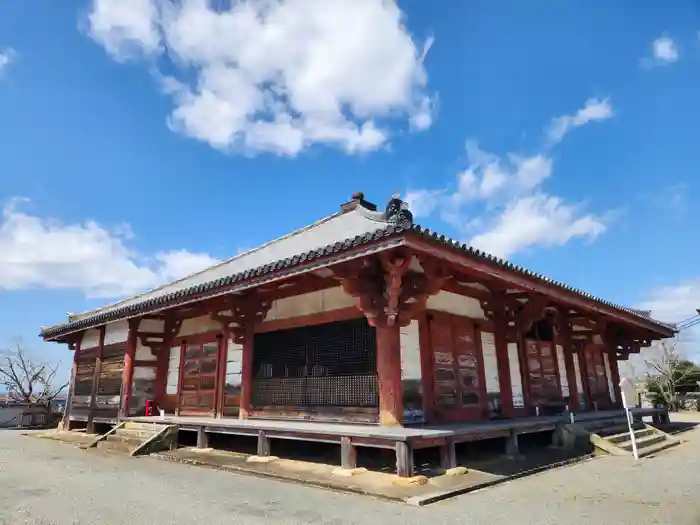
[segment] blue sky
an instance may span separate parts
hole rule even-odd
[[[382,206],[396,190],[408,198],[421,223],[615,302],[653,309],[657,316],[672,321],[691,316],[700,303],[696,204],[700,197],[698,133],[700,129],[700,9],[694,1],[679,0],[666,9],[657,2],[481,1],[398,2],[297,0],[248,4],[247,10],[234,1],[96,0],[0,2],[0,245],[0,341],[20,336],[44,356],[67,358],[66,349],[37,340],[38,325],[64,321],[67,312],[88,309],[189,272],[307,224],[333,212],[358,189]]]

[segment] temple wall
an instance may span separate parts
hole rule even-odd
[[[85,332],[81,341],[80,349],[83,350],[94,348],[96,348],[99,346],[100,332],[98,329],[90,329]]]
[[[570,388],[568,382],[568,378],[565,361],[564,353],[564,349],[562,345],[556,345],[556,354],[561,388],[562,396],[566,398],[570,397]]]
[[[355,305],[354,299],[348,295],[339,287],[316,291],[292,297],[275,300],[272,305],[264,321],[269,321],[316,314],[351,307]]]
[[[438,293],[428,298],[426,306],[428,310],[435,310],[476,319],[485,319],[484,313],[478,300],[474,298],[460,295],[443,290]]]
[[[608,386],[611,401],[614,403],[616,402],[615,390],[612,379],[612,374],[609,356],[607,352],[603,352],[603,357]]]
[[[580,405],[579,409],[585,406],[585,393],[583,387],[583,380],[581,374],[581,370],[579,360],[579,355],[575,353],[573,356],[574,367],[576,379],[576,386],[578,390],[579,395]]]
[[[401,376],[403,389],[404,403],[404,409],[417,412],[407,414],[410,418],[422,416],[423,403],[421,382],[422,380],[421,357],[419,333],[419,325],[418,321],[414,320],[407,326],[400,328],[401,366]]]
[[[152,348],[142,345],[140,339],[137,344],[135,355],[135,361],[156,361],[157,357],[152,354],[151,349]]]
[[[221,324],[213,319],[208,315],[204,315],[198,317],[187,319],[183,321],[179,331],[176,337],[182,337],[221,330]]]
[[[491,398],[493,396],[497,396],[500,403],[500,385],[495,342],[495,338],[493,332],[481,332],[481,339],[482,357],[487,395]]]
[[[517,343],[509,343],[507,346],[508,352],[510,373],[511,379],[513,405],[515,409],[524,407],[524,401],[523,384]]]
[[[129,330],[128,321],[125,320],[107,324],[106,327],[104,344],[108,345],[126,342],[128,338],[128,334]]]
[[[169,351],[168,367],[166,381],[166,395],[176,395],[178,391],[180,366],[181,348],[179,345],[170,348]]]

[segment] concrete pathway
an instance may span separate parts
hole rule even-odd
[[[422,508],[380,501],[366,497],[337,493],[286,483],[143,458],[129,458],[95,455],[58,442],[25,437],[16,431],[0,431],[0,524],[180,524],[348,524],[379,523],[383,525],[442,524],[524,524],[586,524],[637,525],[644,524],[700,525],[700,430],[691,430],[682,435],[690,441],[655,458],[635,462],[631,458],[606,457],[547,472]]]

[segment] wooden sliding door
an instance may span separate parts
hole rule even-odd
[[[179,414],[185,415],[192,414],[209,414],[214,415],[216,411],[217,388],[219,373],[218,367],[219,345],[219,339],[215,337],[186,340],[181,350],[181,374],[179,404]]]
[[[486,417],[488,405],[485,383],[481,346],[477,337],[479,333],[470,319],[437,312],[430,315],[429,329],[432,358],[434,369],[434,387],[435,391],[434,408],[437,418],[442,421],[457,421],[478,420]]]

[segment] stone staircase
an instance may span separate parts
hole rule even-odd
[[[112,453],[128,456],[142,455],[165,450],[173,450],[177,445],[177,439],[178,431],[177,426],[164,424],[124,421],[105,434],[98,437],[83,448],[90,449],[95,449],[101,452]]]
[[[597,450],[616,456],[633,455],[632,443],[627,422],[624,417],[608,421],[596,422],[586,428],[589,433],[590,442]],[[681,443],[681,441],[657,428],[638,422],[633,427],[637,445],[639,458],[650,456]]]

